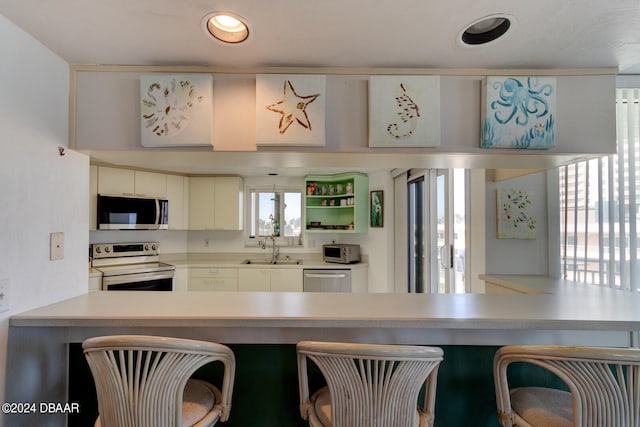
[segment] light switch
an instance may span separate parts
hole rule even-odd
[[[52,232],[50,235],[50,260],[62,260],[64,257],[64,232]]]

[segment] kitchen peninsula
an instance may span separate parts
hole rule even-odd
[[[239,360],[246,362],[247,345],[251,345],[250,360],[262,360],[261,349],[268,353],[275,346],[284,346],[291,356],[293,344],[302,339],[335,340],[386,343],[404,343],[449,346],[449,359],[446,350],[439,386],[444,396],[450,386],[446,364],[468,364],[454,355],[456,350],[470,345],[488,351],[488,361],[496,345],[533,343],[620,346],[636,345],[640,323],[640,295],[561,281],[547,293],[525,295],[497,294],[432,295],[428,294],[356,294],[237,292],[233,293],[207,292],[94,292],[16,315],[11,317],[8,349],[7,384],[20,385],[7,388],[6,401],[66,401],[69,343],[78,343],[90,336],[110,334],[156,334],[208,340],[229,344],[240,353]],[[240,382],[233,402],[242,409],[245,398]],[[47,425],[65,425],[64,415],[54,424],[48,414]],[[295,376],[286,380],[294,392],[290,398],[295,399]],[[286,365],[295,372],[295,357],[290,356]],[[238,377],[249,367],[239,362]],[[287,408],[295,410],[298,402],[287,402]],[[490,379],[490,367],[484,366],[484,376]],[[269,375],[270,367],[256,375]],[[463,353],[464,357],[469,356],[476,351]],[[276,362],[272,372],[278,372]],[[476,362],[469,359],[469,367]]]

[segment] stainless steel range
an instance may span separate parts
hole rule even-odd
[[[141,243],[126,243],[94,244],[90,246],[90,255],[92,259],[92,267],[102,272],[102,290],[112,291],[117,290],[139,290],[172,291],[175,266],[159,262],[159,242],[143,242]]]

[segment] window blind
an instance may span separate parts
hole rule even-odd
[[[640,89],[616,89],[617,154],[561,167],[559,177],[561,244],[561,262],[562,274],[564,279],[623,289],[636,292],[640,291],[640,272],[638,268],[638,198],[640,163]]]

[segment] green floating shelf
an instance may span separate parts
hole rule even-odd
[[[359,172],[351,172],[333,175],[310,175],[305,178],[305,223],[307,232],[318,233],[362,233],[368,231],[368,196],[369,192],[367,175]],[[335,205],[330,205],[332,200]]]

